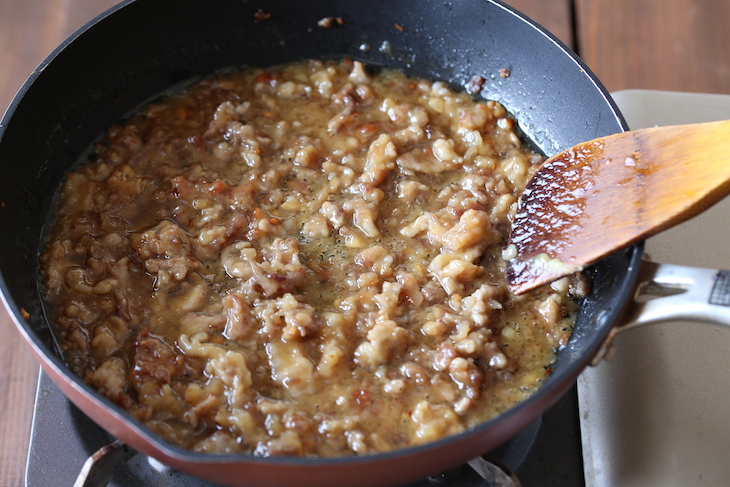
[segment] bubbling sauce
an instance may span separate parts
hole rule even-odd
[[[504,106],[454,92],[444,83],[411,78],[388,70],[373,75],[360,62],[310,62],[214,75],[142,109],[128,120],[108,129],[93,158],[68,175],[62,187],[55,223],[41,258],[44,288],[67,363],[84,380],[168,442],[200,452],[333,457],[377,453],[420,444],[458,433],[495,416],[526,398],[538,388],[572,329],[573,294],[580,294],[581,282],[574,277],[517,298],[506,287],[504,251],[518,197],[542,158],[524,147]]]

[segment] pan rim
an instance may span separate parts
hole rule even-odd
[[[462,433],[422,445],[381,453],[363,456],[327,458],[258,457],[250,454],[213,454],[194,452],[172,445],[156,435],[118,406],[99,394],[69,370],[65,364],[32,330],[23,316],[23,311],[11,296],[10,290],[4,274],[0,271],[0,297],[16,326],[36,353],[49,360],[56,373],[65,375],[80,390],[93,401],[103,404],[104,408],[112,411],[124,421],[134,427],[135,432],[166,455],[181,461],[212,464],[249,462],[271,465],[303,466],[344,465],[371,463],[375,461],[396,459],[419,454],[425,451],[445,448],[492,427],[496,423],[525,414],[525,410],[535,407],[533,399],[543,399],[551,393],[543,386],[532,395],[529,401],[523,401],[496,417],[482,423]],[[61,52],[90,28],[116,12],[139,0],[125,0],[88,22],[65,40],[39,64],[19,90],[0,121],[0,143],[5,135],[5,130],[29,89]],[[612,109],[619,125],[626,131],[626,123],[607,91],[583,62],[549,32],[512,8],[497,0],[485,0],[511,13],[535,29],[555,44],[583,70]],[[628,288],[635,282],[643,247],[641,243],[628,248],[630,265],[624,284]],[[574,375],[574,370],[559,369],[556,381]],[[609,326],[602,337],[595,337],[594,353],[610,330]],[[614,309],[616,315],[620,314],[620,309]],[[586,358],[586,363],[593,354]]]

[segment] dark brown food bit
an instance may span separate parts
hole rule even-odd
[[[352,396],[357,405],[362,406],[366,406],[371,400],[371,395],[369,391],[364,389],[360,389],[352,392]]]
[[[340,17],[325,17],[318,22],[318,26],[325,28],[330,28],[336,26],[334,25],[340,26],[344,25],[344,20]]]
[[[481,76],[477,75],[472,77],[469,83],[467,88],[470,93],[475,94],[480,92],[485,81],[485,79]]]
[[[254,22],[259,23],[267,20],[271,17],[271,13],[263,10],[262,9],[258,9],[254,14]]]
[[[173,378],[180,374],[184,366],[183,357],[175,352],[171,347],[159,339],[149,336],[148,329],[142,329],[138,335],[134,345],[134,351],[132,381],[138,389],[147,382],[153,382],[159,384],[172,382]]]

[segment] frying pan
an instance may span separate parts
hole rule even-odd
[[[589,139],[627,129],[625,123],[603,87],[579,59],[541,27],[498,1],[486,0],[329,0],[308,2],[300,0],[135,0],[123,2],[90,23],[56,49],[27,80],[0,123],[0,229],[0,288],[5,305],[49,376],[80,409],[110,433],[136,449],[182,471],[219,483],[234,485],[396,485],[444,471],[496,447],[520,431],[556,402],[574,383],[581,370],[597,355],[632,300],[640,270],[647,271],[640,244],[608,257],[589,270],[594,292],[581,304],[572,338],[561,351],[549,379],[534,396],[494,419],[454,437],[395,452],[355,458],[315,459],[196,454],[163,442],[118,407],[89,388],[64,365],[46,319],[38,288],[38,256],[43,230],[52,211],[53,195],[64,175],[105,128],[170,87],[226,67],[277,64],[297,59],[353,57],[372,64],[397,68],[410,75],[445,81],[462,88],[476,75],[485,79],[478,97],[500,101],[516,118],[528,143],[548,155]],[[317,25],[324,17],[339,17],[345,22],[326,29]],[[267,20],[256,14],[259,10],[272,14]]]

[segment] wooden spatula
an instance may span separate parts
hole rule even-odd
[[[730,121],[643,129],[616,134],[580,144],[547,160],[529,182],[522,196],[513,224],[509,247],[506,252],[508,285],[513,293],[521,294],[534,288],[575,272],[615,251],[689,219],[708,208],[730,192]]]

